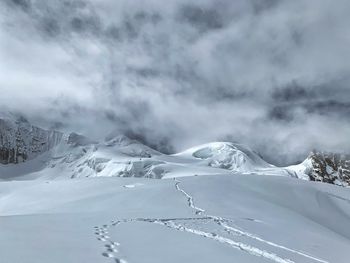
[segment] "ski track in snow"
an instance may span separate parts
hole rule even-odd
[[[111,224],[106,224],[101,227],[95,227],[95,234],[98,240],[104,243],[105,250],[102,254],[102,256],[113,259],[115,263],[128,263],[125,259],[118,257],[119,253],[118,248],[120,244],[118,242],[112,241],[108,235],[108,229],[123,223],[142,222],[151,223],[164,226],[174,230],[189,233],[216,241],[254,256],[261,257],[277,263],[297,263],[291,259],[282,257],[272,252],[267,251],[242,242],[234,240],[230,238],[222,236],[214,232],[207,232],[202,230],[191,228],[174,222],[177,221],[187,221],[191,222],[198,221],[211,221],[221,227],[224,231],[233,236],[243,236],[279,249],[322,263],[329,263],[329,262],[318,258],[297,250],[292,249],[264,239],[258,236],[242,230],[236,227],[227,224],[229,222],[233,224],[233,220],[216,216],[205,214],[205,210],[195,205],[193,196],[188,193],[180,187],[180,181],[175,178],[175,186],[176,190],[186,197],[188,206],[193,209],[196,217],[174,218],[142,218],[126,219],[111,221]],[[261,222],[258,220],[252,219],[248,219],[255,222]],[[200,215],[203,217],[198,217]]]

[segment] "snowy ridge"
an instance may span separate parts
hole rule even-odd
[[[302,164],[285,167],[276,167],[264,161],[261,157],[248,147],[241,144],[226,142],[214,142],[196,146],[179,153],[171,155],[163,154],[135,140],[132,140],[125,136],[112,133],[102,142],[97,142],[76,133],[65,134],[55,131],[49,131],[33,126],[26,120],[22,118],[11,117],[0,119],[0,163],[5,164],[18,163],[29,161],[19,167],[15,166],[8,167],[0,165],[0,179],[21,179],[32,178],[59,178],[98,177],[141,177],[159,179],[199,175],[220,174],[254,174],[292,177],[307,180],[319,181],[346,186],[350,184],[350,161],[343,158],[345,156],[331,155],[334,157],[327,157],[323,154],[312,154]]]
[[[266,162],[249,148],[243,145],[227,142],[214,142],[191,148],[183,152],[176,154],[176,156],[181,156],[185,157],[190,158],[202,159],[207,166],[231,170],[239,172],[244,172],[259,168],[267,168],[274,167]]]
[[[241,145],[225,142],[217,142],[198,146],[177,154],[171,155],[166,155],[156,151],[136,141],[123,136],[117,136],[113,138],[109,138],[104,142],[100,143],[90,140],[84,136],[73,133],[62,136],[58,144],[44,155],[21,166],[21,170],[25,170],[25,165],[30,165],[36,162],[44,163],[39,170],[30,175],[35,178],[54,178],[58,177],[63,178],[96,177],[138,177],[153,178],[157,179],[199,175],[218,174],[248,173],[266,174],[282,176],[291,176],[286,170],[275,167],[262,160],[258,155]],[[6,167],[2,166],[1,169],[8,174],[7,178],[10,178],[12,174],[18,177],[17,166]],[[25,174],[21,174],[22,177],[24,180]]]

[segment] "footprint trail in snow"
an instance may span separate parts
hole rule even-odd
[[[118,225],[121,222],[117,221],[112,221],[111,224],[106,224],[100,227],[98,226],[95,227],[95,236],[96,234],[98,240],[104,243],[104,250],[101,255],[107,258],[111,258],[113,261],[111,262],[118,263],[127,263],[126,259],[121,258],[118,256],[119,252],[118,248],[120,245],[118,242],[111,240],[109,236],[108,237],[109,232],[108,230],[110,227]]]
[[[95,227],[95,232],[98,240],[104,243],[104,251],[101,256],[113,259],[115,263],[129,263],[124,259],[120,257],[118,248],[120,244],[110,239],[108,229],[121,224],[137,222],[143,222],[160,225],[174,230],[193,234],[201,237],[210,239],[233,248],[257,257],[261,257],[276,263],[294,263],[299,262],[289,258],[285,258],[279,255],[275,252],[268,251],[232,238],[242,237],[268,246],[278,250],[283,250],[295,255],[306,258],[315,262],[324,263],[329,263],[329,262],[310,255],[304,252],[298,251],[264,239],[258,236],[243,230],[234,225],[234,220],[217,216],[206,214],[205,210],[195,205],[193,196],[180,187],[181,182],[175,178],[175,189],[184,195],[187,201],[187,206],[194,210],[194,217],[176,218],[144,218],[122,219],[116,219],[109,224],[106,224],[101,227]],[[203,229],[203,226],[211,223],[219,227],[220,231],[210,231]],[[250,221],[259,222],[259,220],[249,219]],[[202,228],[197,227],[202,224]],[[194,229],[193,225],[198,226]],[[226,234],[221,234],[222,231]]]
[[[249,233],[227,224],[229,222],[233,220],[211,215],[205,215],[212,220],[217,224],[225,229],[227,233],[232,233],[236,235],[247,237],[271,246],[277,248],[290,252],[321,263],[329,263],[329,262],[307,254],[275,243],[261,238],[253,234]],[[175,178],[176,183],[175,184],[176,189],[186,196],[188,203],[189,207],[195,210],[196,215],[200,210],[200,214],[204,214],[205,210],[201,208],[194,205],[194,198],[186,192],[180,187],[180,181]],[[260,250],[258,249],[244,244],[242,245],[247,246],[248,250],[245,252]],[[285,262],[295,262],[287,258]],[[267,258],[274,260],[270,256],[270,255]],[[260,251],[264,253],[269,253],[264,251]],[[242,248],[241,245],[237,247]],[[281,261],[275,261],[278,262],[283,262]],[[189,232],[191,231],[186,231]],[[241,249],[244,250],[246,249]]]

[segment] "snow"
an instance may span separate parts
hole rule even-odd
[[[262,168],[273,167],[269,164],[263,160],[255,153],[250,149],[243,145],[226,142],[214,142],[191,148],[181,153],[175,155],[190,158],[195,158],[205,160],[208,166],[227,169],[241,172],[250,171],[257,168]]]
[[[295,174],[295,177],[305,180],[309,180],[309,178],[308,174],[310,170],[311,168],[312,170],[312,162],[310,158],[307,158],[305,161],[297,165],[292,165],[285,168],[294,174]]]
[[[216,175],[184,177],[175,179],[155,180],[140,178],[84,178],[53,180],[8,181],[0,183],[0,230],[0,252],[2,256],[2,262],[26,262],[30,263],[53,262],[162,262],[221,262],[335,262],[340,263],[347,262],[350,255],[350,194],[348,189],[325,184],[296,180],[291,178],[256,175],[236,175],[234,176]]]
[[[60,136],[53,146],[46,148],[39,154],[22,163],[0,165],[0,246],[1,262],[9,263],[108,262],[124,263],[141,262],[202,262],[236,262],[245,263],[264,262],[293,263],[328,262],[347,263],[350,256],[350,191],[345,188],[308,181],[307,173],[312,165],[309,159],[298,165],[286,167],[276,167],[267,163],[246,146],[227,142],[215,142],[197,146],[175,155],[165,155],[127,137],[112,134],[103,142],[95,142],[81,135],[73,133]],[[25,137],[34,130],[25,128]],[[33,143],[29,140],[27,146],[32,149]]]
[[[306,161],[299,165],[279,168],[267,163],[261,157],[248,147],[241,144],[226,142],[214,142],[196,146],[174,155],[165,155],[135,140],[131,140],[126,136],[113,133],[107,136],[104,142],[97,142],[77,133],[64,134],[54,131],[47,131],[32,125],[26,120],[20,117],[5,115],[0,121],[0,179],[14,179],[18,180],[38,178],[52,179],[56,178],[101,177],[110,177],[114,176],[123,177],[171,178],[198,175],[243,173],[294,177],[309,180],[308,172],[312,164]],[[22,165],[1,165],[1,159],[4,164],[26,162]]]
[[[236,173],[299,177],[305,177],[305,169],[300,169],[296,172],[294,168],[281,168],[268,164],[250,149],[242,145],[225,142],[218,142],[210,143],[191,148],[183,152],[172,155],[166,155],[156,151],[136,141],[131,140],[124,136],[119,136],[111,138],[102,143],[98,143],[76,134],[62,136],[61,142],[55,147],[39,157],[22,165],[10,166],[0,166],[0,179],[12,178],[17,180],[39,178],[53,179],[58,178],[101,177],[110,177],[114,176],[123,177],[171,178],[200,175],[219,174],[232,174]],[[25,165],[30,172],[26,175],[21,172],[26,170]]]

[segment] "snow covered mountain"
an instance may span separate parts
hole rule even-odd
[[[143,262],[148,263],[180,262],[207,263],[216,262],[269,263],[347,263],[350,256],[350,194],[347,188],[310,182],[306,180],[324,181],[334,183],[347,176],[346,163],[343,156],[313,155],[299,165],[281,168],[269,164],[248,147],[230,142],[215,142],[197,146],[173,155],[163,154],[123,135],[110,134],[103,142],[97,142],[76,133],[64,134],[35,127],[24,120],[9,118],[1,121],[2,152],[12,153],[8,159],[7,154],[0,165],[0,246],[1,262],[12,263],[70,263],[83,262],[106,263],[110,262],[121,263]],[[341,171],[342,177],[330,180],[323,176],[324,172],[336,176],[335,171]],[[26,158],[13,157],[23,154]],[[305,180],[294,180],[293,176]],[[162,180],[148,180],[153,177]]]
[[[324,182],[346,186],[350,184],[350,160],[344,155],[313,153],[302,164],[286,167],[276,167],[266,162],[256,153],[245,145],[228,142],[214,142],[197,146],[176,154],[170,155],[163,154],[135,140],[130,139],[123,135],[111,134],[102,142],[96,142],[82,135],[74,133],[66,134],[56,131],[49,131],[33,126],[23,118],[16,118],[12,117],[0,119],[0,164],[0,178],[5,179],[56,178],[101,177],[110,177],[114,176],[123,177],[170,178],[199,175],[218,174],[233,174],[231,173],[269,175],[293,177],[307,180]]]

